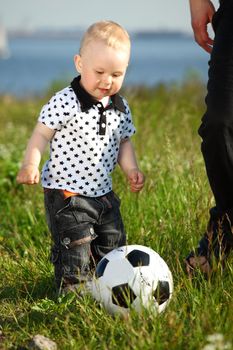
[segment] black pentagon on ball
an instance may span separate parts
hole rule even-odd
[[[167,301],[169,299],[170,295],[170,289],[168,281],[159,281],[156,289],[153,295],[158,304],[160,305]]]
[[[98,263],[96,268],[95,273],[96,278],[101,278],[99,277],[103,276],[105,270],[107,265],[109,262],[109,260],[105,258],[104,258],[102,259],[101,259],[99,263]]]
[[[112,303],[121,307],[128,308],[131,303],[135,300],[137,296],[134,293],[128,284],[129,283],[125,283],[114,287],[112,289]]]
[[[131,251],[130,253],[126,255],[126,257],[133,267],[144,266],[148,266],[150,262],[150,258],[149,254],[144,252],[140,250],[134,249],[136,250]]]

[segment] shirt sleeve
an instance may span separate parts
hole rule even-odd
[[[123,140],[131,137],[136,131],[132,118],[131,112],[128,104],[126,100],[124,99],[123,99],[125,107],[125,119],[124,126],[122,134],[122,138]]]
[[[60,130],[72,117],[71,112],[70,114],[69,101],[68,103],[67,98],[63,93],[59,92],[53,96],[46,105],[44,105],[41,111],[39,116],[38,121],[42,123],[51,129],[58,130]]]

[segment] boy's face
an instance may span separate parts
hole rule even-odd
[[[119,91],[122,85],[128,64],[130,54],[130,50],[128,47],[117,49],[108,46],[100,41],[95,42],[91,41],[83,48],[81,56],[77,54],[74,59],[77,71],[81,74],[81,78],[80,82],[86,91],[96,99],[100,100],[104,97],[113,95]]]

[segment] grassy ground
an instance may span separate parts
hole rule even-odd
[[[191,82],[187,81],[180,86],[158,86],[153,89],[137,88],[125,91],[125,95],[129,100],[137,129],[137,133],[133,138],[141,168],[145,172],[147,179],[145,189],[138,195],[130,193],[124,178],[118,169],[114,174],[114,189],[122,199],[122,212],[128,234],[128,243],[150,246],[163,257],[171,269],[174,280],[174,294],[170,304],[165,312],[157,317],[148,311],[141,314],[132,314],[128,321],[111,317],[89,297],[85,297],[81,302],[72,296],[57,300],[54,290],[52,267],[49,262],[50,237],[44,220],[43,195],[40,186],[30,187],[16,185],[15,178],[26,144],[42,105],[49,97],[19,101],[8,97],[0,97],[0,294],[0,349],[27,349],[28,341],[36,334],[42,334],[57,342],[59,349],[93,349],[98,350],[127,349],[204,349],[209,343],[210,349],[233,349],[233,312],[232,290],[233,282],[232,257],[231,256],[224,272],[219,269],[211,281],[205,281],[200,274],[192,284],[183,271],[183,260],[189,251],[197,242],[206,225],[208,217],[208,209],[213,203],[206,177],[200,149],[200,140],[196,133],[204,107],[203,100],[205,89],[198,81]],[[216,339],[208,342],[208,335],[219,334],[223,336],[218,345]]]

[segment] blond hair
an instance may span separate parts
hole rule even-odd
[[[107,45],[115,49],[124,48],[130,49],[130,38],[128,32],[122,27],[118,23],[111,21],[104,20],[95,23],[90,26],[85,33],[81,41],[80,50],[80,55],[84,47],[93,41],[101,41]]]

